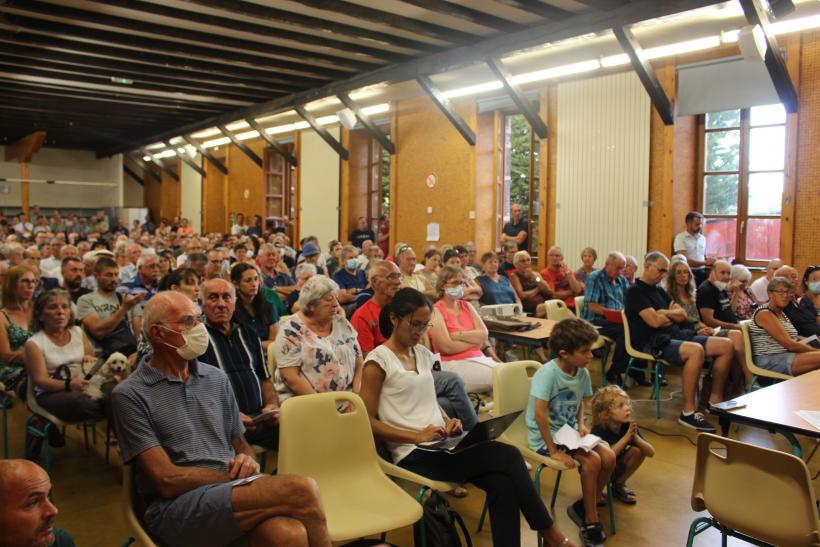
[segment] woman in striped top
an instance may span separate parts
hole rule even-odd
[[[768,286],[767,290],[769,301],[768,306],[760,308],[754,313],[749,327],[755,364],[766,369],[795,376],[809,372],[820,368],[820,351],[803,342],[797,341],[798,336],[797,331],[783,311],[791,301],[794,291],[792,283],[784,277],[774,277]]]

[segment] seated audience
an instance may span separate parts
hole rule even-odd
[[[459,420],[450,418],[437,404],[432,373],[435,359],[429,350],[419,343],[425,327],[431,320],[430,302],[418,291],[407,288],[400,290],[391,302],[382,309],[379,320],[380,330],[387,341],[368,354],[364,370],[361,394],[367,408],[375,437],[387,442],[393,461],[402,467],[435,480],[460,482],[469,481],[487,492],[493,545],[520,545],[520,517],[522,513],[531,529],[541,531],[547,546],[569,546],[573,545],[555,525],[534,486],[519,450],[493,440],[452,454],[416,448],[419,444],[460,433],[462,427]]]
[[[214,279],[222,278],[223,268],[224,263],[223,254],[219,249],[214,248],[207,252],[207,263],[202,281]]]
[[[814,322],[805,321],[794,324],[801,336],[806,336],[817,335],[820,339],[820,266],[808,266],[804,273],[802,281],[804,294],[799,302],[799,309],[803,312],[803,316],[807,318],[814,316]]]
[[[788,266],[782,266],[777,273],[778,276],[785,275],[790,281],[794,289],[793,299],[785,309],[784,312],[794,326],[801,337],[808,337],[816,334],[820,337],[820,328],[817,321],[817,314],[808,303],[801,303],[804,299],[804,294],[808,289],[807,276],[805,272],[802,281],[798,281],[798,274],[796,269]],[[812,340],[811,345],[820,348],[820,342]]]
[[[517,251],[514,256],[515,269],[508,273],[510,283],[522,303],[525,312],[540,317],[546,317],[546,309],[544,302],[553,296],[552,290],[547,282],[533,270],[531,257],[527,251]]]
[[[767,266],[766,275],[757,279],[751,284],[750,289],[752,292],[759,305],[765,305],[768,301],[768,284],[774,277],[776,271],[784,265],[784,263],[780,258],[776,258],[769,261]]]
[[[384,307],[390,303],[401,286],[398,268],[392,261],[379,261],[371,264],[368,273],[370,283],[374,291],[373,297],[363,304],[352,316],[351,322],[358,335],[359,347],[365,355],[386,341],[379,327],[379,315]],[[448,414],[460,419],[466,430],[470,430],[478,422],[477,417],[465,389],[463,380],[455,373],[440,370],[433,373],[435,388],[439,404]],[[425,325],[421,334],[423,335],[429,330],[429,326]]]
[[[243,437],[245,431],[229,380],[221,370],[201,363],[197,359],[207,348],[207,342],[194,329],[198,329],[198,310],[188,298],[176,292],[160,292],[145,307],[144,328],[153,349],[153,356],[115,389],[113,395],[115,425],[123,462],[136,465],[136,484],[146,506],[143,520],[148,531],[163,544],[171,546],[210,545],[227,545],[240,540],[253,545],[315,545],[330,546],[325,517],[315,482],[307,477],[259,475],[259,466],[249,445]]]
[[[436,289],[439,299],[433,307],[432,324],[430,335],[433,351],[441,354],[442,369],[456,373],[464,380],[467,391],[480,393],[492,391],[492,368],[498,360],[488,341],[488,331],[475,309],[464,298],[464,287],[465,279],[461,269],[447,266],[440,273]],[[484,349],[493,357],[485,356]]]
[[[409,245],[405,245],[399,248],[395,256],[395,262],[398,266],[401,276],[401,287],[407,287],[415,289],[424,294],[429,298],[435,298],[435,290],[424,275],[415,271],[416,267],[416,255],[413,249]]]
[[[236,321],[236,291],[233,285],[222,279],[205,280],[202,286],[202,308],[205,318],[205,324],[190,325],[189,337],[200,337],[208,346],[199,359],[201,363],[206,363],[224,371],[230,381],[238,406],[242,423],[245,428],[245,437],[250,444],[257,444],[270,448],[278,448],[278,438],[277,417],[272,417],[257,424],[253,423],[253,416],[279,409],[279,403],[267,365],[267,359],[256,330],[245,322]],[[253,267],[246,265],[254,271]]]
[[[495,252],[490,251],[481,255],[481,262],[483,274],[475,278],[482,290],[482,295],[479,301],[483,305],[506,304],[522,303],[515,291],[512,287],[508,278],[499,273],[499,262],[498,257]]]
[[[314,236],[310,236],[302,240],[301,247],[301,253],[297,260],[297,265],[303,262],[313,264],[317,269],[318,275],[325,275],[326,269],[325,270],[324,257],[318,243],[318,239]]]
[[[552,298],[564,300],[568,308],[574,309],[575,305],[574,298],[584,293],[584,285],[576,280],[574,272],[565,264],[562,249],[557,246],[553,246],[548,250],[547,259],[547,267],[541,271],[541,276],[549,286],[552,292]]]
[[[7,391],[19,390],[22,395],[25,375],[24,360],[24,344],[32,335],[31,326],[34,295],[37,284],[34,272],[26,266],[21,265],[11,267],[6,273],[2,287],[3,301],[3,306],[0,310],[0,381],[4,384]]]
[[[462,268],[462,263],[461,256],[467,252],[461,247],[458,246],[443,252],[443,262],[444,266],[460,269],[462,270],[464,289],[464,299],[470,301],[474,301],[479,299],[481,295],[481,289],[477,282],[467,273]]]
[[[583,285],[585,284],[588,278],[596,269],[594,265],[597,258],[597,251],[591,247],[587,247],[582,250],[581,255],[582,265],[579,269],[575,271],[575,277],[577,281]]]
[[[257,263],[262,274],[262,281],[265,288],[275,291],[281,301],[285,301],[292,292],[296,289],[294,280],[286,273],[282,269],[287,270],[282,261],[282,253],[281,249],[272,244],[263,244],[260,247],[257,257]]]
[[[329,252],[326,257],[327,275],[332,277],[343,265],[341,257],[341,252],[343,248],[343,244],[336,240],[331,240],[328,246]]]
[[[333,275],[333,279],[339,287],[339,302],[343,304],[348,304],[356,301],[357,295],[367,287],[367,279],[363,270],[359,269],[359,262],[357,258],[359,252],[357,248],[351,245],[343,247],[340,255],[341,261],[341,268]]]
[[[61,271],[62,283],[61,287],[69,293],[72,303],[76,304],[80,297],[91,292],[90,290],[82,287],[82,283],[85,277],[85,271],[82,261],[76,257],[67,257],[62,260]]]
[[[581,480],[582,497],[567,508],[568,515],[579,528],[584,545],[602,545],[606,537],[599,520],[597,505],[602,498],[602,490],[608,483],[615,464],[615,455],[609,446],[601,444],[588,452],[582,450],[568,451],[555,443],[553,436],[566,424],[583,436],[589,433],[585,423],[583,399],[592,395],[591,381],[587,367],[592,358],[591,348],[598,336],[596,330],[588,323],[582,320],[571,318],[560,321],[553,329],[549,341],[551,353],[556,357],[539,368],[532,378],[526,414],[529,447],[540,454],[551,457],[571,469],[578,467]]]
[[[362,355],[356,332],[348,320],[341,314],[337,296],[340,289],[335,282],[324,276],[316,276],[306,282],[300,292],[299,301],[300,308],[298,312],[281,320],[275,343],[275,357],[277,365],[275,376],[276,387],[281,401],[294,396],[320,392],[339,391],[358,391],[362,359]]]
[[[247,263],[236,263],[231,270],[230,277],[236,292],[235,310],[232,310],[234,322],[247,326],[254,335],[260,340],[263,351],[267,353],[267,348],[275,340],[279,315],[276,307],[267,300],[262,293],[259,273],[255,266]]]
[[[629,255],[625,257],[626,263],[623,273],[624,277],[626,278],[630,285],[630,286],[635,284],[635,277],[638,267],[637,259],[633,256]]]
[[[157,291],[157,287],[160,277],[160,269],[158,256],[154,254],[142,254],[137,261],[137,273],[132,281],[123,283],[123,287],[127,288],[129,294],[144,293],[143,302],[147,302]]]
[[[796,376],[820,369],[820,350],[799,341],[798,331],[785,313],[785,309],[793,303],[794,286],[790,280],[784,277],[774,276],[768,287],[768,304],[757,309],[749,326],[754,362],[759,367],[781,373]]]
[[[175,269],[161,279],[158,285],[158,291],[165,291],[169,290],[183,292],[193,303],[198,303],[200,296],[200,281],[199,277],[193,269],[183,267]]]
[[[285,306],[289,313],[296,313],[299,309],[298,299],[302,288],[307,281],[318,274],[316,268],[313,264],[303,263],[297,265],[294,271],[294,275],[296,282],[294,291],[289,294],[287,299],[285,302]]]
[[[93,399],[84,390],[90,384],[83,376],[97,361],[90,343],[79,326],[75,326],[69,294],[61,289],[52,289],[39,296],[34,305],[32,327],[33,334],[25,344],[25,356],[26,370],[34,389],[34,396],[38,405],[59,419],[71,423],[104,418],[104,404],[116,382],[112,381],[102,385],[104,399]],[[39,454],[41,437],[29,436],[32,445],[26,447],[27,457],[35,457]],[[62,446],[64,441],[58,428],[54,425],[50,430],[50,441],[56,446]],[[38,417],[34,426],[42,429],[47,423]]]
[[[429,249],[424,255],[423,267],[416,272],[425,278],[431,287],[436,287],[438,272],[441,266],[442,255],[437,249]]]
[[[730,306],[732,311],[738,320],[746,320],[751,319],[754,311],[758,305],[757,300],[749,287],[752,277],[751,273],[747,267],[740,264],[736,264],[731,267],[730,281],[727,291],[730,296]]]
[[[702,431],[715,432],[714,428],[704,418],[702,414],[696,412],[695,397],[701,370],[706,356],[715,356],[712,371],[712,388],[708,403],[713,404],[723,401],[724,386],[734,354],[733,344],[728,339],[698,335],[692,330],[679,328],[679,324],[687,320],[686,311],[672,300],[668,293],[658,286],[669,269],[669,259],[660,252],[651,252],[645,257],[643,274],[626,293],[625,311],[628,318],[632,343],[635,348],[671,363],[683,365],[682,382],[684,405],[678,420],[681,425]]]
[[[74,541],[70,534],[63,529],[54,527],[54,522],[59,513],[51,498],[51,482],[47,473],[35,463],[20,459],[0,460],[0,518],[0,528],[3,532],[0,541],[1,547],[75,547]]]
[[[503,276],[508,276],[510,272],[514,270],[515,268],[513,261],[515,255],[518,251],[518,245],[513,241],[505,241],[502,245],[502,249],[500,257],[502,260],[499,266],[499,271]]]
[[[481,275],[482,271],[479,265],[475,263],[476,251],[475,244],[472,242],[468,242],[461,246],[457,246],[456,249],[459,250],[459,259],[462,270],[473,280],[480,275]]]
[[[701,317],[697,305],[695,281],[693,273],[685,260],[674,260],[670,262],[669,271],[663,284],[664,288],[674,302],[686,311],[687,319],[679,325],[694,331],[699,335],[710,336],[714,334],[714,330],[701,321]]]

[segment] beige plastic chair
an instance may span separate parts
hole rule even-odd
[[[547,319],[559,321],[569,318],[581,318],[581,307],[583,303],[584,296],[579,296],[575,298],[575,314],[568,308],[563,300],[557,299],[553,299],[549,300],[545,303],[547,312]],[[601,374],[601,386],[607,385],[606,375],[606,371],[611,364],[611,361],[614,356],[614,341],[610,338],[599,335],[598,339],[592,347],[594,351],[605,347],[602,357],[599,359]]]
[[[267,356],[267,365],[272,379],[275,374],[277,366],[274,350],[275,345],[272,343],[268,345]]]
[[[703,433],[698,436],[696,464],[691,502],[694,511],[708,511],[711,516],[695,518],[690,526],[687,547],[691,546],[696,535],[711,527],[719,528],[725,545],[726,536],[737,537],[746,541],[750,538],[773,545],[796,547],[820,547],[820,524],[817,519],[815,495],[807,466],[800,458],[790,454],[744,443],[739,441]]]
[[[626,380],[629,376],[630,371],[635,370],[647,371],[647,369],[653,372],[653,386],[651,394],[651,398],[656,399],[656,418],[660,419],[660,392],[661,366],[670,366],[670,363],[661,359],[657,359],[652,355],[638,350],[633,347],[631,341],[631,334],[626,313],[621,310],[621,315],[623,320],[625,347],[630,359],[622,381],[622,387],[625,387]],[[647,362],[648,367],[633,366],[634,360],[642,360]]]
[[[575,313],[578,318],[581,318],[583,302],[585,297],[583,295],[579,296],[575,296]]]
[[[741,330],[745,351],[745,366],[750,372],[754,376],[746,392],[752,392],[760,377],[770,378],[778,381],[790,379],[792,376],[758,367],[753,360],[753,356],[750,332],[749,327],[751,320],[745,320],[740,322]]]
[[[333,542],[359,538],[413,524],[421,518],[422,507],[400,487],[388,478],[382,470],[376,450],[367,411],[360,396],[349,392],[330,392],[289,398],[283,403],[280,418],[279,473],[311,476],[317,481],[322,501],[326,510],[329,533]],[[340,402],[348,402],[352,408],[351,412],[339,413],[336,405]]]
[[[133,464],[127,464],[123,466],[123,491],[122,503],[123,513],[126,523],[131,530],[132,536],[123,543],[123,547],[138,542],[141,546],[150,547],[157,547],[157,545],[145,529],[142,520],[143,508],[141,507],[142,503],[136,491],[135,484],[135,468]]]

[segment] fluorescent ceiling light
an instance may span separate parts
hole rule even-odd
[[[771,30],[775,35],[811,29],[820,27],[820,15],[815,15],[789,20],[779,21],[770,25]]]
[[[618,54],[605,57],[601,58],[601,65],[606,68],[625,65],[630,63],[630,59],[627,54],[623,53],[624,54]]]
[[[513,82],[517,84],[521,84],[549,79],[596,70],[601,68],[601,63],[596,59],[580,62],[517,75],[512,77]]]
[[[497,81],[493,81],[475,85],[441,92],[441,97],[445,99],[450,99],[468,95],[472,95],[494,90],[501,89],[503,86],[501,82],[496,80]]]
[[[649,60],[664,57],[687,53],[713,48],[720,45],[722,40],[717,36],[712,36],[708,37],[682,42],[651,48],[644,49],[640,58]]]

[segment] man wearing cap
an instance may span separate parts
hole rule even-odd
[[[325,275],[325,271],[319,263],[321,253],[320,250],[316,244],[312,242],[308,242],[303,245],[301,254],[304,258],[304,262],[314,265],[317,269],[317,273],[320,275]]]

